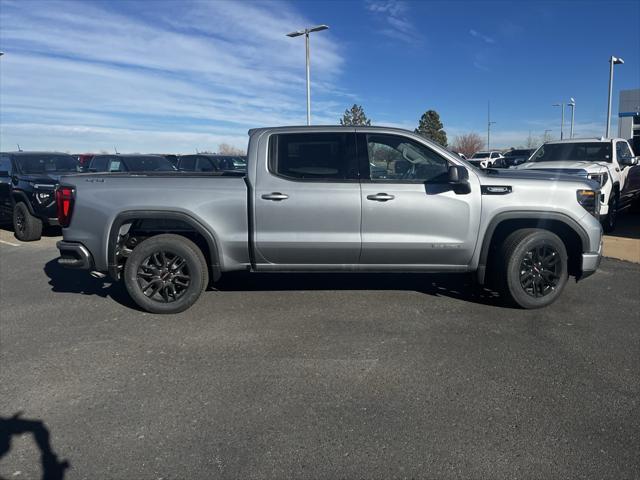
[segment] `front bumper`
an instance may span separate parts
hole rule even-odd
[[[60,252],[60,256],[58,259],[58,264],[67,268],[82,269],[86,269],[88,270],[93,268],[93,259],[91,254],[85,246],[76,242],[58,241],[56,245]]]
[[[599,266],[602,258],[602,241],[601,241],[597,252],[582,253],[582,263],[581,267],[582,272],[580,276],[580,280],[588,277],[595,273]]]

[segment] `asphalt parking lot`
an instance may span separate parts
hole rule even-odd
[[[39,478],[43,462],[54,479],[57,464],[66,479],[329,478],[640,478],[640,265],[605,258],[598,273],[580,283],[570,283],[560,301],[543,311],[504,309],[489,293],[475,297],[462,276],[390,275],[231,275],[190,310],[177,316],[154,316],[135,309],[121,286],[105,284],[83,272],[65,271],[56,266],[55,236],[25,245],[4,234],[0,243],[1,346],[0,397],[0,478]]]

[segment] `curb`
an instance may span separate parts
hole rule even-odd
[[[604,236],[603,247],[603,256],[627,261],[636,263],[640,263],[640,239],[626,238],[622,237]]]

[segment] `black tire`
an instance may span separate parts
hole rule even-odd
[[[136,304],[148,312],[162,314],[170,314],[182,312],[194,304],[208,285],[208,270],[205,258],[199,247],[190,240],[182,236],[173,234],[162,234],[150,238],[140,243],[132,252],[126,262],[124,270],[124,281],[128,292]]]
[[[601,219],[602,226],[605,233],[609,233],[614,231],[617,223],[618,210],[619,202],[619,196],[617,192],[612,192],[609,199],[608,206],[608,214]]]
[[[559,297],[568,280],[568,258],[565,246],[561,239],[550,231],[532,228],[518,230],[510,234],[505,240],[500,250],[501,276],[501,292],[511,303],[526,309],[542,308],[551,304]]]
[[[43,224],[41,219],[32,215],[29,210],[26,204],[22,202],[19,202],[15,204],[13,211],[13,221],[14,235],[18,240],[26,242],[39,240],[42,236]]]

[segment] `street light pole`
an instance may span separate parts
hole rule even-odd
[[[565,107],[564,109],[565,104],[564,103],[560,103],[558,104],[554,104],[551,106],[557,106],[561,107],[562,111],[561,116],[561,121],[560,138],[562,141],[563,137],[564,117],[564,113]]]
[[[310,33],[325,30],[329,28],[327,25],[320,25],[292,32],[286,35],[291,38],[303,35],[305,36],[306,65],[306,92],[307,114],[307,125],[311,125],[311,110],[310,87]]]
[[[573,139],[574,133],[574,121],[575,107],[576,105],[575,100],[573,97],[570,99],[570,103],[567,105],[571,107],[571,121],[570,134],[570,138]]]
[[[608,93],[608,105],[607,116],[606,133],[605,137],[609,139],[610,133],[611,109],[612,99],[613,76],[615,64],[624,64],[624,60],[622,58],[611,56],[609,60],[610,66],[609,86]]]

